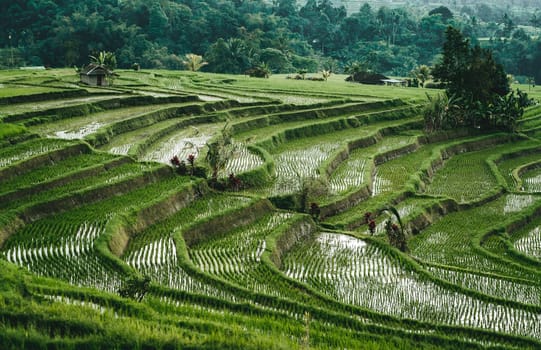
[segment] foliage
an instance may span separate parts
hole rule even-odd
[[[321,73],[324,80],[327,81],[327,79],[331,76],[332,72],[329,70],[323,70]]]
[[[205,55],[208,61],[208,70],[212,72],[223,72],[228,73],[241,74],[250,68],[253,62],[252,51],[245,41],[239,38],[231,38],[227,40],[220,39],[217,42],[211,45]]]
[[[411,72],[411,74],[418,82],[420,87],[424,87],[427,80],[430,79],[431,75],[430,67],[426,65],[421,65],[417,67]]]
[[[308,72],[308,70],[304,68],[297,70],[297,74],[301,77],[302,80],[304,80],[306,75]]]
[[[133,299],[136,301],[141,302],[145,296],[149,292],[150,286],[151,281],[149,276],[145,276],[143,277],[134,277],[130,278],[126,281],[124,285],[118,292],[120,296]]]
[[[101,51],[95,56],[89,56],[92,64],[103,66],[112,71],[113,70],[115,69],[117,65],[117,61],[116,56],[114,53],[107,51]]]
[[[0,67],[32,65],[79,67],[85,64],[88,57],[105,48],[116,55],[119,68],[129,68],[136,61],[146,68],[184,69],[185,53],[204,53],[209,64],[204,68],[213,72],[242,73],[251,67],[267,62],[273,73],[290,73],[300,68],[308,68],[311,73],[326,68],[324,63],[333,60],[339,64],[332,72],[337,73],[350,61],[365,62],[371,70],[388,75],[406,76],[415,66],[433,64],[443,41],[445,27],[450,24],[465,31],[474,41],[483,37],[493,39],[482,43],[491,48],[506,70],[518,76],[533,76],[540,82],[540,73],[536,70],[541,56],[539,42],[534,35],[539,16],[516,3],[504,12],[496,5],[484,5],[453,7],[454,14],[445,6],[433,8],[426,4],[417,4],[414,9],[389,7],[382,3],[380,8],[372,8],[369,4],[323,1],[304,1],[301,5],[290,0],[241,2],[237,0],[221,2],[202,0],[181,2],[170,0],[147,2],[141,0],[114,2],[107,0],[94,0],[90,3],[79,0],[60,3],[45,1],[6,5],[0,16],[7,34],[0,38]]]
[[[429,16],[438,15],[440,15],[441,16],[443,20],[447,21],[453,18],[453,14],[450,9],[444,6],[440,6],[428,12]]]
[[[27,129],[23,126],[12,124],[0,122],[0,140],[2,140],[8,138],[25,133]]]
[[[270,67],[266,64],[262,64],[260,65],[249,69],[244,73],[252,77],[265,78],[269,78],[271,71]]]
[[[242,180],[233,173],[230,173],[228,177],[228,185],[231,190],[235,191],[239,191],[242,187]]]
[[[0,146],[0,239],[2,243],[0,265],[1,344],[8,348],[302,348],[445,349],[466,348],[538,348],[541,342],[538,257],[540,200],[535,194],[506,193],[499,178],[515,171],[524,179],[526,192],[539,190],[539,139],[500,133],[479,137],[471,129],[424,135],[418,103],[426,93],[436,101],[439,113],[460,104],[430,91],[350,84],[334,76],[326,83],[312,84],[271,76],[268,80],[189,72],[125,72],[118,89],[147,94],[178,88],[179,81],[191,98],[172,96],[124,98],[112,91],[43,95],[38,91],[30,103],[5,103],[0,110],[15,121],[41,121],[25,128],[29,132]],[[134,161],[166,144],[162,162],[184,167],[185,174],[197,171],[205,146],[219,140],[237,150],[218,174],[223,187],[236,193],[211,191],[204,180],[174,176],[166,165]],[[123,145],[139,149],[130,158],[95,151],[84,142],[43,136],[66,130],[73,134],[106,134],[102,151]],[[72,70],[57,70],[34,74],[6,72],[1,75],[23,84],[70,85]],[[519,91],[490,111],[493,119],[519,111],[516,106],[532,103],[527,95]],[[290,193],[299,214],[275,209],[265,197]],[[528,108],[526,123],[518,122],[519,131],[539,124],[539,107]],[[456,125],[469,112],[459,107],[455,116],[435,118],[434,124]],[[260,187],[277,184],[281,178],[294,179],[292,189],[275,186],[271,195]],[[88,114],[70,115],[71,103],[86,107]],[[153,5],[153,27],[161,29],[159,8]],[[250,180],[246,159],[261,171]],[[89,99],[101,101],[106,108],[88,109]],[[265,182],[263,172],[276,175]],[[184,147],[189,141],[201,147]]]
[[[425,114],[425,128],[431,131],[450,127],[465,126],[484,127],[482,128],[495,127],[502,128],[511,132],[515,130],[516,121],[522,116],[524,106],[521,105],[520,98],[515,97],[510,91],[509,83],[502,66],[496,63],[490,51],[476,46],[471,48],[469,42],[458,29],[449,26],[446,32],[447,40],[443,47],[443,58],[434,68],[432,72],[436,80],[445,83],[448,99],[442,98],[430,100],[430,104]],[[462,108],[454,108],[457,104],[449,102],[456,98]]]
[[[317,222],[319,221],[321,212],[321,208],[319,206],[316,202],[312,202],[310,203],[309,212],[310,216]]]
[[[366,212],[364,215],[364,223],[368,226],[370,234],[374,235],[376,228],[376,222],[372,212]]]
[[[390,244],[394,247],[398,249],[403,252],[407,252],[408,251],[405,228],[402,222],[400,215],[398,211],[395,207],[391,206],[387,206],[384,210],[390,212],[394,217],[398,223],[398,225],[390,219],[385,222],[385,230]]]
[[[186,58],[183,62],[183,63],[187,69],[194,72],[199,70],[204,66],[208,64],[209,63],[204,61],[202,56],[194,54],[187,54],[185,56]]]
[[[320,198],[324,196],[328,193],[328,184],[325,179],[313,177],[302,177],[298,176],[298,181],[300,181],[300,208],[303,212],[312,213],[316,215],[320,206],[315,202],[315,199]]]
[[[502,66],[496,63],[490,51],[482,49],[478,46],[471,48],[469,42],[458,29],[449,26],[446,31],[446,41],[443,46],[443,56],[441,61],[435,65],[432,73],[436,81],[439,81],[445,84],[448,94],[460,96],[465,100],[472,101],[479,101],[485,105],[491,102],[495,95],[504,96],[509,92],[509,85],[504,71]]]
[[[460,116],[462,112],[462,108],[460,105],[461,100],[452,96],[450,97],[446,94],[439,93],[435,95],[427,95],[428,103],[425,107],[423,114],[424,120],[425,130],[430,133],[439,130],[452,128],[457,126],[460,120]]]
[[[351,81],[356,81],[357,75],[365,71],[366,71],[366,67],[361,62],[355,61],[350,63],[344,68],[344,72],[348,74]]]
[[[228,161],[233,155],[237,147],[233,144],[232,139],[231,127],[227,124],[226,124],[217,137],[212,141],[206,144],[207,150],[206,160],[211,168],[211,176],[214,181],[217,181],[219,172],[225,169]]]
[[[381,74],[369,72],[367,71],[361,71],[359,72],[353,73],[353,74],[346,78],[346,81],[358,82],[359,83],[377,85],[381,85],[383,84],[382,80],[384,79],[388,79],[389,78]]]

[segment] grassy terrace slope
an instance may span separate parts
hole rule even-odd
[[[333,76],[327,82],[290,80],[280,75],[266,79],[172,71],[121,71],[112,88],[81,87],[70,69],[39,72],[1,72],[0,84],[0,349],[134,348],[139,349],[305,349],[309,348],[390,349],[541,349],[541,110],[537,105],[527,110],[516,134],[467,130],[426,135],[422,126],[422,105],[432,90],[347,84],[342,76]],[[225,127],[232,133],[232,151],[218,172],[220,188],[201,173],[211,174],[207,145],[220,138]],[[403,253],[389,245],[384,228],[388,204],[397,208],[407,230],[408,251]],[[169,164],[174,155],[186,164],[186,175],[179,175]],[[376,222],[375,234],[369,234],[364,213],[372,212]],[[311,203],[316,203],[320,212],[310,214]]]

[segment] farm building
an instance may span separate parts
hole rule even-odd
[[[80,73],[80,81],[88,85],[97,86],[108,86],[109,84],[108,77],[112,75],[113,73],[103,65],[90,64],[84,68]]]
[[[407,82],[406,80],[390,79],[381,79],[381,80],[385,85],[390,86],[407,86]]]

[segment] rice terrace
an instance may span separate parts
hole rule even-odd
[[[541,341],[541,105],[528,106],[513,133],[471,128],[425,133],[423,113],[428,97],[439,93],[434,89],[363,85],[344,81],[345,76],[333,75],[326,81],[286,79],[284,74],[262,79],[247,76],[160,70],[119,70],[111,87],[83,86],[72,69],[35,71],[9,70],[0,72],[0,345],[1,349],[177,349],[330,349],[540,349]],[[541,89],[522,87],[536,101]]]

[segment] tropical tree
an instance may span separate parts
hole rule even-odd
[[[471,48],[469,42],[459,30],[449,26],[446,31],[446,41],[443,47],[443,59],[433,68],[432,73],[436,81],[440,81],[445,85],[447,96],[454,96],[459,99],[467,112],[461,116],[465,117],[457,121],[456,126],[465,125],[478,127],[482,124],[493,127],[506,127],[512,125],[495,118],[491,118],[493,110],[510,91],[509,82],[502,65],[496,62],[490,50],[483,49],[478,46]]]
[[[427,94],[428,102],[423,112],[425,128],[425,131],[430,133],[438,130],[451,128],[459,124],[460,116],[462,110],[459,103],[459,99],[453,96],[449,97],[446,93],[441,93],[434,96]]]
[[[206,160],[210,167],[212,172],[212,180],[217,183],[219,172],[224,170],[228,160],[232,157],[235,151],[235,146],[233,143],[230,125],[226,124],[218,136],[211,142],[206,144],[208,149],[207,151]]]
[[[330,70],[322,70],[322,76],[325,81],[327,81],[327,80],[331,75],[332,74]]]
[[[209,63],[209,69],[214,72],[219,72],[236,74],[243,73],[250,68],[252,52],[249,50],[244,41],[238,38],[231,38],[227,40],[219,39],[217,42],[210,46],[205,56]]]
[[[403,252],[407,252],[408,251],[405,228],[401,220],[400,215],[396,208],[392,206],[388,206],[382,211],[388,211],[396,220],[399,224],[394,223],[392,219],[387,220],[385,224],[386,233],[390,244],[394,247],[398,249]]]
[[[447,7],[443,6],[440,6],[434,9],[429,12],[429,16],[438,15],[440,15],[443,20],[446,21],[447,21],[453,18],[453,13]]]
[[[431,73],[431,72],[430,68],[426,65],[420,65],[412,71],[412,74],[414,78],[416,78],[419,83],[420,87],[424,87],[425,82],[429,79],[430,79]]]
[[[186,59],[182,62],[188,70],[189,70],[194,72],[199,70],[204,66],[208,64],[208,62],[204,61],[202,56],[191,53],[185,55]]]
[[[355,81],[355,77],[360,73],[366,70],[365,65],[361,63],[358,61],[353,61],[346,65],[344,69],[345,73],[350,75],[352,81]]]
[[[116,68],[117,62],[115,54],[111,52],[107,51],[100,51],[96,56],[90,55],[92,56],[89,56],[92,64],[100,65],[105,67],[110,70],[114,70]]]
[[[450,26],[446,31],[446,41],[443,47],[443,59],[433,68],[432,73],[435,79],[445,84],[447,91],[452,94],[470,99],[478,100],[484,103],[489,103],[495,94],[503,96],[510,92],[509,83],[503,67],[495,61],[491,51],[483,49],[478,46],[471,48],[468,39],[465,39],[460,31]]]

